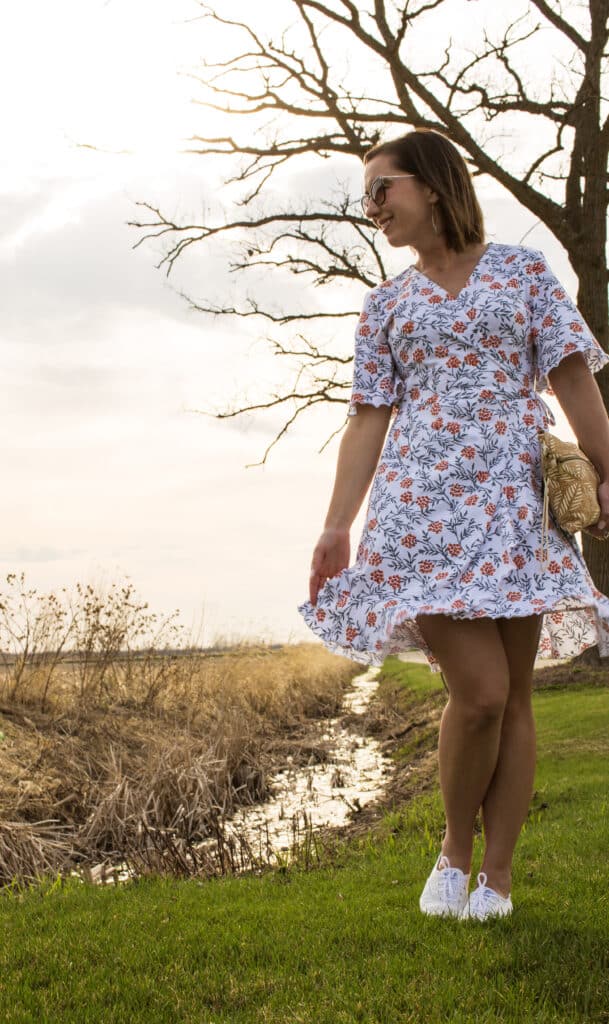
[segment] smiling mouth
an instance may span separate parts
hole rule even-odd
[[[390,224],[393,218],[389,217],[381,222],[381,221],[378,222],[378,226],[380,230],[384,232],[389,224]]]

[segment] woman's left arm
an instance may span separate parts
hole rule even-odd
[[[596,527],[590,527],[587,532],[602,537],[609,522],[609,420],[598,384],[591,373],[581,352],[574,352],[563,359],[548,375],[548,379],[583,452],[588,456],[598,471],[601,481],[598,490],[598,497],[601,508],[601,516]]]

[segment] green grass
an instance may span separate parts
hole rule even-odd
[[[439,792],[419,797],[401,810],[387,815],[376,833],[342,848],[333,867],[202,882],[147,879],[124,887],[90,888],[76,882],[48,885],[0,900],[1,926],[0,1019],[12,1022],[56,1022],[244,1024],[352,1024],[510,1022],[609,1022],[609,872],[607,868],[608,805],[607,776],[609,689],[579,687],[538,692],[533,696],[539,737],[536,793],[516,851],[513,888],[515,911],[511,918],[484,922],[429,919],[420,914],[417,901],[442,839],[443,817]],[[439,678],[416,666],[421,696],[435,688]],[[477,839],[472,873],[478,869],[482,849]]]

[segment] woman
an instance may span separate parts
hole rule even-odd
[[[538,431],[556,422],[537,390],[555,392],[582,448],[599,470],[601,518],[591,533],[603,538],[609,517],[609,422],[594,374],[609,361],[539,250],[484,241],[483,218],[466,165],[454,145],[440,133],[419,129],[366,152],[363,208],[393,247],[409,246],[417,261],[367,294],[357,332],[348,425],[341,442],[334,488],[325,524],[313,554],[308,598],[298,610],[328,648],[366,664],[380,665],[386,655],[415,647],[422,649],[433,671],[442,671],[449,697],[442,717],[439,740],[439,776],[446,817],[446,837],[419,901],[423,913],[483,918],[511,913],[511,860],[533,789],[536,751],[531,695],[534,658],[573,655],[594,644],[609,655],[609,600],[596,589],[575,540],[550,519],[547,547],[541,545],[543,504]],[[477,886],[468,898],[474,824],[481,807],[486,847]],[[369,504],[355,564],[350,568],[349,530],[372,481]]]

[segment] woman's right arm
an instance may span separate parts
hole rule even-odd
[[[373,406],[369,404],[358,404],[357,415],[350,416],[340,444],[334,486],[323,530],[313,554],[309,587],[311,604],[315,605],[318,593],[327,579],[335,575],[350,564],[349,531],[372,481],[384,443],[391,415],[392,405]]]

